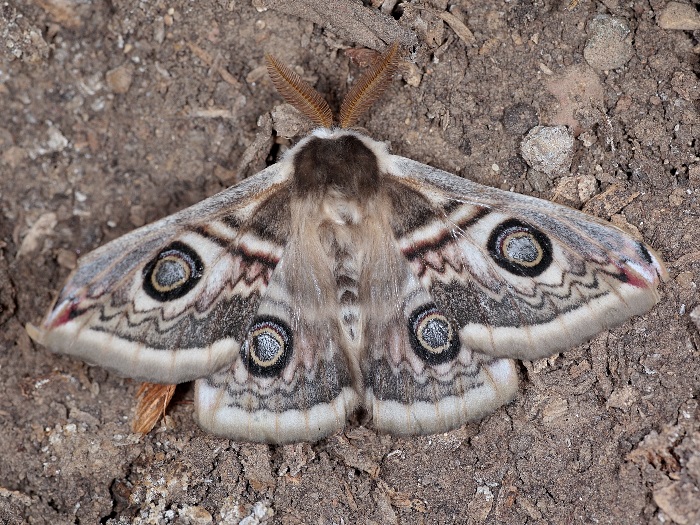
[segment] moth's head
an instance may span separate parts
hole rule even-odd
[[[381,54],[347,94],[342,103],[338,120],[339,126],[344,129],[352,127],[359,119],[383,93],[391,81],[398,66],[399,48],[398,42],[394,42]],[[266,53],[265,57],[268,73],[276,89],[285,100],[297,109],[318,126],[329,129],[333,126],[333,114],[331,108],[321,94],[308,84],[290,68],[271,55]]]

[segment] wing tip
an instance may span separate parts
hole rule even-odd
[[[25,326],[25,329],[30,338],[35,342],[45,347],[46,334],[46,330],[42,328],[36,326],[31,323],[27,323]]]
[[[669,275],[663,261],[655,251],[640,242],[638,244],[643,260],[638,260],[628,259],[623,261],[623,266],[622,271],[627,284],[635,287],[656,290],[661,283],[669,280]]]

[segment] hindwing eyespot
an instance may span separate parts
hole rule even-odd
[[[427,363],[432,365],[444,363],[454,359],[460,351],[460,345],[458,335],[451,322],[437,307],[433,302],[420,307],[412,313],[408,321],[409,339],[414,352]]]
[[[293,346],[293,340],[291,332],[287,325],[277,318],[266,316],[262,316],[255,319],[249,330],[241,347],[240,354],[246,367],[250,373],[257,376],[266,377],[277,375],[286,367],[292,354]]]

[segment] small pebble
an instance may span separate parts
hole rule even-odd
[[[153,24],[153,40],[158,44],[163,44],[165,37],[165,25],[163,17],[156,17]]]
[[[125,94],[129,89],[133,80],[134,69],[132,65],[128,64],[124,64],[107,72],[105,76],[107,83],[112,91],[117,94]]]
[[[674,207],[679,207],[683,205],[685,198],[686,194],[685,193],[685,189],[681,188],[675,188],[669,196],[669,204]]]
[[[409,86],[414,87],[418,87],[420,84],[422,79],[422,75],[420,71],[417,66],[409,62],[406,61],[399,64],[399,70],[404,80]]]
[[[76,268],[77,264],[77,256],[74,251],[63,249],[59,249],[57,256],[57,261],[60,266],[67,269],[72,270]]]
[[[278,137],[292,138],[309,131],[309,122],[307,118],[302,115],[299,111],[289,104],[282,104],[274,107],[271,113],[274,128]]]
[[[691,188],[696,188],[700,187],[700,163],[696,163],[688,166],[688,178]]]
[[[694,31],[700,29],[700,14],[693,5],[677,2],[669,2],[659,15],[657,21],[658,25],[664,29]]]
[[[69,141],[63,134],[59,128],[51,126],[48,130],[48,139],[45,145],[46,149],[46,153],[57,152],[62,151],[69,145]]]
[[[268,10],[269,8],[266,1],[264,0],[252,0],[252,4],[255,9],[259,12],[264,12]]]
[[[543,172],[535,169],[527,169],[526,179],[529,184],[531,188],[537,192],[543,193],[549,191],[550,185],[550,177]]]
[[[140,227],[146,224],[146,213],[145,208],[141,205],[133,205],[130,209],[129,219],[132,225],[136,227]]]
[[[566,126],[547,127],[543,126],[535,126],[525,137],[521,143],[521,154],[529,166],[550,176],[566,173],[570,168],[573,157],[574,137]]]
[[[693,322],[698,330],[700,331],[700,306],[697,306],[693,308],[693,309],[690,313],[690,318]]]
[[[587,130],[579,135],[578,138],[581,142],[586,148],[590,148],[594,144],[596,143],[597,139],[595,133],[591,130]]]
[[[178,517],[185,523],[193,525],[206,525],[213,522],[213,517],[203,506],[196,506],[184,505],[178,512]]]
[[[578,182],[575,176],[564,176],[559,179],[555,188],[552,200],[555,202],[569,206],[579,208],[581,203],[578,194]]]
[[[597,190],[598,185],[597,180],[593,175],[588,174],[577,177],[577,184],[578,194],[580,199],[582,203],[588,202],[593,196]]]
[[[607,15],[598,15],[589,23],[589,30],[590,36],[585,46],[583,54],[586,61],[593,68],[599,70],[609,70],[619,68],[625,65],[632,58],[633,50],[630,36],[630,30],[623,20]]]

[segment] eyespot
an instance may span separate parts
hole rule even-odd
[[[203,274],[204,266],[200,258],[192,248],[181,242],[175,241],[163,250],[145,266],[143,273],[143,290],[152,298],[161,302],[169,301],[183,297],[195,286]]]
[[[409,338],[412,347],[416,354],[427,363],[433,365],[444,363],[454,359],[459,352],[460,348],[459,340],[452,323],[448,319],[437,307],[433,302],[417,308],[410,317],[408,322]]]
[[[511,219],[503,222],[494,229],[488,241],[488,250],[495,262],[504,269],[516,275],[534,277],[544,272],[550,265],[552,261],[552,245],[548,237],[535,227],[515,219]]]
[[[245,340],[241,346],[240,354],[246,367],[251,374],[262,377],[270,377],[279,374],[287,365],[292,354],[292,334],[286,324],[274,317],[258,317],[249,329]]]

